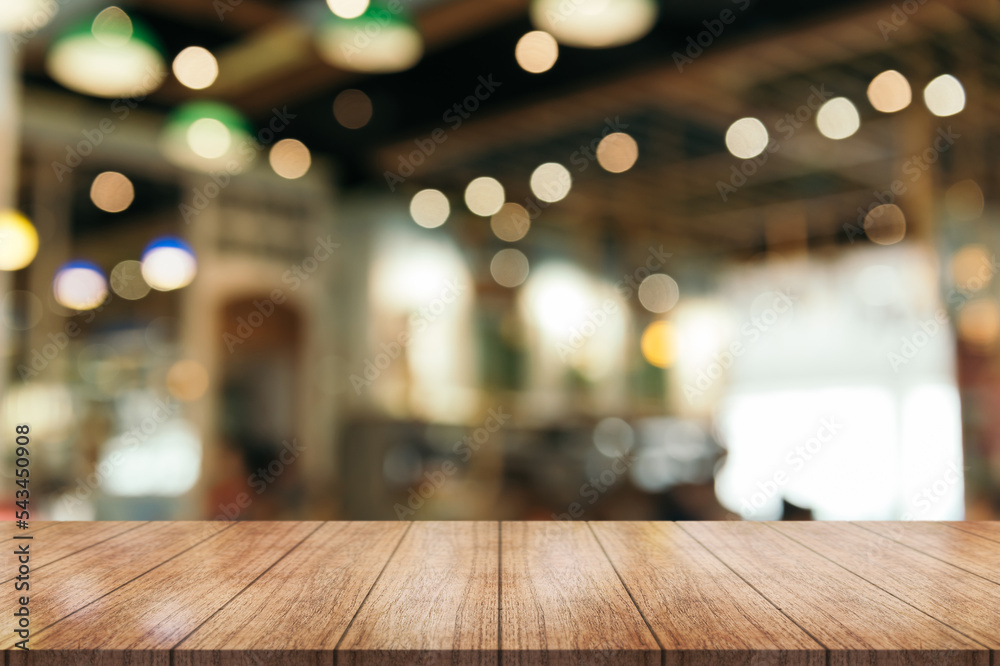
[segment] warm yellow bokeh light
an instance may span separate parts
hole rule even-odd
[[[552,69],[558,58],[558,43],[552,35],[544,31],[532,31],[522,36],[517,43],[515,49],[515,57],[521,68],[530,73],[542,73]]]
[[[945,74],[934,79],[924,88],[924,99],[927,107],[935,116],[945,117],[957,114],[964,109],[966,102],[966,97],[964,89],[960,82],[953,76]]]
[[[979,351],[988,351],[995,346],[1000,334],[1000,307],[995,300],[988,297],[967,302],[959,311],[957,326],[959,337],[965,342]]]
[[[347,89],[338,94],[333,103],[333,112],[336,120],[344,127],[348,129],[358,129],[368,124],[373,114],[373,105],[371,100],[362,90],[352,89]]]
[[[743,159],[750,159],[762,153],[768,145],[769,137],[767,129],[759,119],[751,117],[747,117],[736,121],[729,127],[725,139],[727,148],[733,156]]]
[[[990,283],[993,277],[993,270],[992,253],[984,246],[980,244],[971,244],[963,247],[953,255],[951,266],[953,280],[956,287],[966,291],[978,291]]]
[[[642,353],[647,362],[657,367],[668,368],[673,365],[676,355],[675,345],[676,345],[674,329],[672,323],[665,321],[655,321],[649,324],[642,335],[640,344]]]
[[[0,212],[0,270],[7,271],[16,271],[28,266],[36,256],[39,245],[39,240],[37,232],[33,225],[22,215],[16,211],[9,210]]]
[[[524,207],[516,203],[505,203],[498,212],[491,217],[491,228],[496,237],[507,242],[514,242],[524,238],[530,228],[530,215]]]
[[[529,272],[529,263],[527,257],[519,250],[512,248],[508,248],[499,251],[492,259],[490,267],[491,275],[498,284],[505,287],[512,288],[519,286],[526,280]]]
[[[874,109],[884,113],[891,113],[899,111],[907,107],[912,102],[912,91],[910,85],[905,76],[895,70],[887,70],[876,76],[868,86],[867,96]]]
[[[203,365],[193,360],[181,360],[172,365],[167,374],[166,381],[167,389],[171,395],[181,401],[188,402],[201,398],[207,391],[209,384],[209,375]]]
[[[287,179],[298,179],[307,173],[311,165],[311,154],[308,148],[300,141],[293,139],[284,139],[277,142],[271,149],[269,156],[269,161],[274,171],[280,176]]]
[[[570,172],[563,165],[552,162],[543,164],[536,168],[530,178],[530,186],[533,193],[539,200],[551,203],[557,202],[567,197],[572,185],[572,178]]]
[[[134,199],[134,187],[131,181],[121,173],[115,172],[103,172],[96,177],[91,185],[90,196],[93,203],[101,210],[112,213],[122,212],[130,206]]]
[[[465,191],[465,201],[469,210],[475,214],[485,217],[489,217],[498,211],[504,203],[505,195],[504,188],[496,179],[489,177],[479,177],[470,182]]]
[[[180,83],[188,88],[198,90],[207,88],[213,84],[218,76],[219,72],[218,62],[212,53],[203,47],[191,46],[182,50],[173,61],[172,68],[175,76]]]
[[[844,97],[838,97],[827,101],[817,112],[816,121],[818,129],[825,137],[836,140],[848,138],[857,132],[860,126],[860,117],[856,107],[851,101]]]
[[[436,228],[445,223],[450,214],[450,205],[448,199],[441,191],[434,189],[425,189],[415,194],[410,203],[410,213],[413,220],[420,226],[427,228]]]
[[[905,215],[899,207],[893,204],[884,204],[876,207],[866,215],[863,225],[867,236],[872,242],[882,245],[889,245],[897,243],[905,237],[906,227]]]
[[[638,147],[636,141],[626,133],[611,133],[604,137],[598,145],[596,153],[597,159],[602,168],[612,173],[620,173],[628,170],[634,165],[638,157]]]

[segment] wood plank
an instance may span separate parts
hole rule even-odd
[[[773,528],[932,617],[994,651],[1000,649],[1000,586],[992,582],[849,523],[831,522],[773,523]]]
[[[533,664],[566,665],[582,663],[659,664],[661,659],[659,646],[587,524],[568,521],[549,522],[504,522],[501,533],[501,642],[504,664]]]
[[[647,620],[665,652],[665,665],[704,666],[720,663],[720,653],[725,652],[725,663],[748,663],[821,666],[825,664],[826,650],[676,524],[657,522],[591,522],[591,527],[642,614]]]
[[[412,524],[350,625],[337,649],[337,664],[393,665],[410,663],[431,664],[497,664],[498,643],[498,522],[419,522]]]
[[[125,664],[169,664],[169,649],[207,620],[237,594],[321,525],[316,522],[247,522],[238,523],[155,569],[110,593],[35,635],[31,652],[8,652],[10,665],[41,664],[48,666],[71,666],[82,663]]]
[[[948,521],[941,524],[982,537],[993,541],[1000,542],[1000,522],[970,521],[962,521],[960,522]]]
[[[88,548],[145,524],[143,521],[119,521],[97,522],[69,521],[65,522],[32,522],[32,529],[26,531],[27,534],[34,534],[44,529],[42,533],[32,540],[32,550],[31,569],[35,571],[63,558]],[[12,549],[7,549],[6,566],[0,576],[6,576],[15,569]],[[13,522],[4,527],[10,531],[5,537],[10,541],[14,532],[22,532],[15,528]],[[14,580],[12,575],[3,579],[0,584]]]
[[[989,541],[969,532],[957,530],[935,522],[896,522],[873,522],[857,523],[858,526],[908,546],[936,558],[1000,584],[1000,542]]]
[[[830,665],[853,665],[906,666],[916,663],[989,665],[989,652],[977,643],[833,563],[766,525],[752,522],[690,522],[678,524],[830,651]]]
[[[51,564],[41,575],[33,576],[30,590],[32,631],[36,635],[52,624],[175,556],[228,527],[226,523],[210,522],[185,523],[175,522],[149,523],[111,538],[94,547],[85,549]],[[6,631],[0,639],[0,649],[12,649],[18,638]]]
[[[400,522],[335,522],[325,524],[208,621],[179,643],[174,650],[174,666],[231,665],[244,664],[249,650],[264,663],[280,666],[296,664],[333,664],[333,650],[407,529],[408,524]]]

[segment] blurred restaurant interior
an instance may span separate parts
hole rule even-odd
[[[1000,279],[995,280],[998,225],[1000,122],[1000,4],[992,0],[854,0],[816,4],[777,0],[127,0],[2,0],[0,21],[0,346],[4,479],[13,489],[15,424],[32,427],[33,518],[58,520],[244,519],[941,520],[1000,518]]]

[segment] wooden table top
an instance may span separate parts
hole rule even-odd
[[[30,544],[30,651],[16,650],[12,611],[21,592],[13,591],[18,564],[10,546],[3,571],[4,629],[4,665],[151,664],[166,666],[278,664],[685,664],[953,664],[1000,665],[1000,523],[508,522],[98,522],[94,523],[36,523],[26,532],[4,523],[8,544]]]

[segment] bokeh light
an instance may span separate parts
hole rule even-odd
[[[632,137],[625,133],[617,132],[609,134],[602,139],[598,145],[596,152],[597,159],[602,168],[612,173],[621,173],[631,168],[638,159],[638,145]]]
[[[663,313],[668,311],[676,305],[679,299],[679,286],[673,278],[665,274],[651,274],[640,283],[638,290],[638,297],[641,305],[647,310],[654,313]]]
[[[860,126],[860,117],[856,107],[851,101],[844,97],[837,97],[830,100],[821,106],[816,115],[816,121],[818,129],[825,137],[836,140],[846,139],[856,133]]]
[[[556,40],[551,34],[540,30],[526,33],[518,41],[515,48],[515,57],[521,68],[530,73],[542,73],[552,69],[558,58],[558,44]]]
[[[657,367],[664,368],[671,367],[675,361],[676,351],[676,345],[674,328],[670,322],[661,320],[650,323],[642,334],[640,345],[643,356],[647,362]]]
[[[173,74],[181,84],[191,89],[200,90],[210,87],[218,77],[219,71],[218,63],[214,55],[205,48],[198,46],[191,46],[182,50],[175,58],[172,65]]]
[[[105,276],[97,265],[89,261],[78,260],[65,263],[56,273],[53,283],[53,293],[56,301],[61,305],[72,310],[84,311],[96,308],[105,301],[108,291]]]
[[[115,172],[103,172],[96,177],[91,186],[90,195],[92,202],[101,210],[112,213],[122,212],[130,206],[134,199],[134,187],[131,181],[121,173]]]
[[[446,196],[441,191],[434,189],[427,189],[417,192],[412,198],[410,204],[410,214],[413,220],[420,226],[427,228],[435,228],[444,224],[450,215],[450,205]]]
[[[485,217],[489,217],[498,211],[504,203],[505,197],[504,187],[495,179],[490,177],[478,177],[469,183],[465,191],[464,198],[468,209],[475,214]]]
[[[658,4],[653,0],[574,0],[570,3],[563,0],[533,0],[530,6],[530,15],[533,25],[554,35],[562,44],[584,48],[606,48],[624,45],[637,40],[649,32],[655,23],[658,13]]]
[[[729,128],[726,134],[725,140],[727,148],[733,156],[743,159],[750,159],[762,153],[767,147],[769,140],[768,130],[758,118],[748,117],[736,121]]]
[[[976,351],[987,352],[994,348],[1000,335],[1000,306],[991,298],[981,298],[967,302],[958,313],[957,329],[960,338]]]
[[[124,260],[116,265],[111,271],[109,280],[111,289],[115,294],[127,300],[138,300],[146,296],[152,290],[142,277],[141,268],[141,262],[134,260]]]
[[[13,210],[0,211],[0,270],[7,271],[16,271],[28,266],[36,256],[39,245],[39,239],[36,229],[26,217]]]
[[[882,245],[889,245],[897,243],[904,238],[906,231],[906,222],[904,213],[899,207],[893,204],[884,204],[876,207],[867,214],[863,224],[866,235],[872,242]]]
[[[632,427],[623,419],[615,417],[608,417],[599,421],[594,430],[593,437],[594,445],[600,453],[610,458],[621,458],[630,452],[634,446],[635,436]]]
[[[339,69],[369,73],[387,73],[404,71],[414,66],[420,59],[423,53],[423,40],[419,31],[403,12],[395,11],[381,3],[371,3],[357,18],[345,19],[333,14],[319,27],[316,42],[320,55],[328,62]],[[359,33],[365,37],[364,48],[358,48],[357,43]]]
[[[327,4],[332,12],[337,16],[344,19],[352,19],[361,16],[369,7],[369,0],[327,0]]]
[[[490,264],[490,271],[493,278],[499,285],[510,288],[519,286],[526,280],[529,272],[529,263],[527,257],[519,250],[512,248],[506,248],[496,253]]]
[[[173,237],[166,237],[153,241],[144,251],[141,262],[141,275],[148,285],[159,291],[170,291],[184,287],[192,282],[197,272],[197,262],[194,254],[189,245],[181,239]]]
[[[993,254],[984,246],[980,244],[971,244],[963,247],[956,252],[952,259],[951,266],[952,275],[955,286],[966,291],[978,291],[990,283],[993,277],[992,258]]]
[[[491,218],[491,229],[496,237],[507,242],[515,242],[525,237],[530,228],[530,215],[524,207],[516,203],[505,203]]]
[[[966,98],[963,86],[954,76],[946,74],[933,79],[925,88],[923,93],[926,106],[935,116],[945,117],[957,114],[965,108]]]
[[[985,202],[982,190],[974,180],[968,179],[957,182],[949,187],[945,194],[945,206],[949,213],[958,221],[969,221],[979,218],[983,211]]]
[[[533,193],[539,200],[551,203],[557,202],[567,197],[572,185],[572,178],[570,172],[561,164],[550,162],[541,165],[535,169],[530,178],[530,186]]]
[[[907,107],[912,102],[912,90],[906,77],[896,70],[888,70],[879,74],[870,82],[867,92],[868,98],[873,108],[884,113],[891,113],[899,111]]]
[[[232,136],[225,124],[214,118],[200,118],[192,123],[187,132],[187,138],[188,144],[192,151],[201,157],[212,159],[220,157],[228,151],[232,142]]]
[[[227,105],[208,101],[197,101],[182,105],[171,114],[161,134],[160,143],[161,150],[170,162],[183,168],[205,173],[226,172],[233,174],[242,172],[257,153],[253,141],[249,124],[239,112]]]
[[[344,127],[348,129],[360,129],[370,122],[373,112],[373,105],[371,100],[363,91],[355,89],[347,89],[338,94],[333,103],[333,111],[335,119]]]
[[[269,154],[269,162],[276,174],[287,179],[296,179],[306,175],[311,165],[311,154],[309,150],[302,142],[295,139],[283,139],[273,145]]]
[[[108,7],[92,21],[85,21],[72,26],[54,40],[47,52],[46,67],[52,78],[67,88],[84,94],[107,98],[126,98],[147,95],[160,86],[166,75],[166,68],[160,46],[150,30],[139,22],[129,18],[119,7]]]
[[[179,400],[186,402],[194,401],[204,396],[209,386],[209,374],[203,365],[193,360],[188,359],[179,361],[172,365],[168,371],[166,378],[167,389],[171,395]]]
[[[4,0],[0,12],[0,33],[11,33],[30,32],[39,30],[50,22],[58,12],[59,4],[46,0]]]

